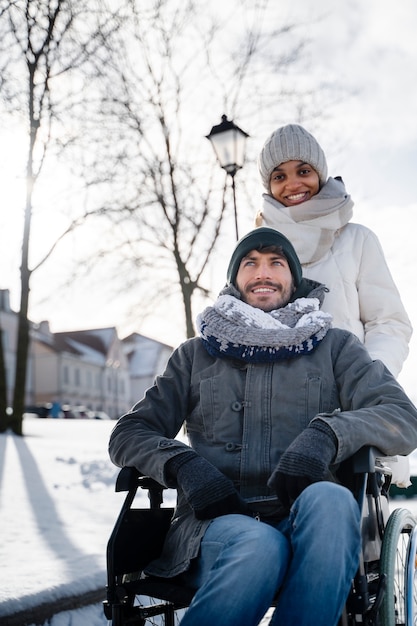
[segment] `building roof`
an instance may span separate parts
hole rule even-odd
[[[107,355],[117,333],[115,327],[107,327],[109,328],[75,331],[71,331],[55,333],[53,334],[58,345],[71,347],[76,345],[85,347],[83,349],[88,348],[97,352]]]
[[[129,361],[129,369],[133,377],[152,376],[158,370],[158,366],[161,360],[166,360],[168,354],[172,352],[172,347],[145,336],[138,333],[133,333],[122,340],[125,350],[126,355]]]
[[[36,340],[49,347],[56,352],[61,353],[68,353],[79,357],[91,362],[100,363],[104,363],[108,357],[109,351],[117,335],[117,331],[113,326],[108,328],[77,331],[57,332],[59,333],[42,332],[41,328],[36,331]]]

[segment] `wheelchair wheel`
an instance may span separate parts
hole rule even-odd
[[[390,516],[385,528],[380,560],[380,573],[386,575],[386,591],[381,605],[380,626],[393,626],[397,625],[410,626],[417,626],[417,594],[416,561],[417,532],[416,521],[411,512],[405,509],[396,509]]]

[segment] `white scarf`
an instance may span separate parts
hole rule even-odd
[[[263,205],[261,210],[256,214],[255,226],[267,226],[280,231],[290,240],[296,251],[302,265],[307,265],[315,262],[322,258],[332,246],[338,231],[349,222],[353,214],[353,202],[346,192],[343,182],[339,179],[329,178],[318,194],[302,204],[290,207],[286,207],[267,194],[263,194]]]

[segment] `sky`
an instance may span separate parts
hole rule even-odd
[[[417,161],[417,40],[415,36],[417,5],[414,0],[399,0],[394,4],[388,0],[346,0],[336,3],[332,0],[311,0],[271,2],[270,19],[287,19],[299,25],[299,32],[308,43],[305,70],[301,76],[288,76],[289,85],[298,79],[307,90],[325,84],[329,88],[342,84],[343,91],[334,88],[334,99],[308,128],[318,139],[326,153],[330,176],[341,175],[355,203],[353,220],[373,229],[382,243],[389,265],[413,324],[417,327],[417,297],[413,286],[414,270],[417,266],[417,250],[415,245],[416,199],[414,184]],[[116,325],[122,336],[134,330],[174,346],[185,338],[180,312],[170,311],[169,324],[164,309],[143,321],[127,318],[126,310],[135,294],[113,297],[107,288],[105,268],[90,277],[89,282],[75,282],[62,291],[62,269],[67,258],[77,254],[80,248],[94,245],[95,233],[91,232],[79,240],[73,239],[38,278],[33,278],[30,315],[35,323],[48,318],[53,331]],[[20,258],[22,183],[16,176],[17,155],[23,140],[15,128],[7,128],[0,134],[0,186],[2,190],[0,217],[0,288],[10,288],[13,307],[18,307],[18,270]],[[295,120],[283,119],[279,109],[266,119],[255,119],[243,129],[248,132],[248,162],[235,178],[239,197],[239,180],[255,171],[255,158],[267,134],[278,126]],[[414,373],[417,367],[417,336],[411,342],[410,356],[399,379],[409,393],[414,393]],[[214,290],[221,289],[233,239],[232,231],[217,258],[218,267],[212,270]],[[204,135],[221,117],[209,110],[205,119],[195,119],[196,131],[202,135],[202,147],[209,159],[213,158]],[[59,210],[44,215],[43,229],[60,228]],[[252,228],[252,214],[245,206],[240,215],[241,234]],[[65,183],[66,172],[58,167],[48,187]],[[251,200],[255,212],[263,190],[259,184],[254,188]],[[41,249],[43,244],[41,237],[34,244]],[[221,3],[211,0],[214,7]],[[240,208],[245,201],[240,196]]]
[[[0,513],[2,537],[0,544],[0,562],[8,565],[0,567],[0,624],[6,616],[38,605],[99,588],[106,588],[105,554],[107,542],[125,496],[113,490],[118,470],[110,461],[107,452],[108,439],[115,422],[100,420],[87,420],[45,419],[26,417],[23,425],[24,439],[10,433],[0,434]],[[106,626],[101,604],[93,607],[60,613],[43,626]],[[405,507],[417,515],[417,498],[391,501],[392,508]],[[164,506],[173,506],[176,492],[166,491],[164,497]],[[134,506],[148,506],[147,493],[141,491]],[[414,475],[417,470],[417,455],[411,464]]]

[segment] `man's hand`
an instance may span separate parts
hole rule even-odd
[[[190,450],[174,457],[168,461],[165,466],[166,475],[182,490],[197,519],[209,519],[232,513],[244,512],[245,504],[231,481],[207,460]]]
[[[330,465],[337,453],[337,438],[330,426],[320,419],[316,419],[303,431],[297,437],[282,455],[277,467],[269,479],[268,484],[276,493],[281,503],[289,508],[305,488],[311,484],[323,480]]]

